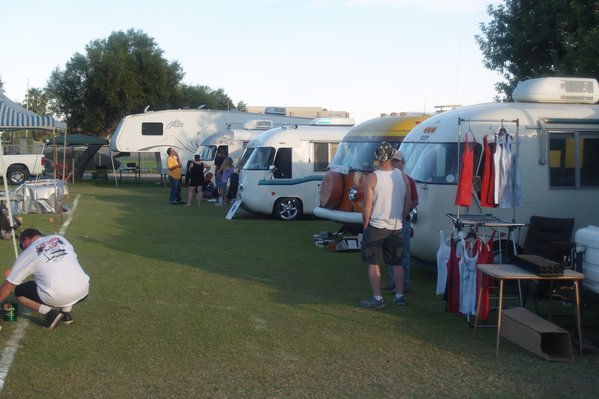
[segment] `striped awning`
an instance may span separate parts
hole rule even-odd
[[[60,121],[58,121],[49,116],[41,116],[33,112],[26,109],[20,105],[13,102],[0,92],[0,130],[42,129],[43,130],[66,130],[66,124]]]

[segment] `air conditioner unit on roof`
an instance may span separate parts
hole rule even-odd
[[[519,83],[513,92],[512,97],[515,102],[533,102],[556,103],[576,103],[593,104],[599,101],[599,85],[596,79],[584,78],[547,77],[527,80]]]
[[[275,126],[274,125],[272,120],[251,120],[246,122],[243,126],[244,129],[249,130],[267,130],[271,129]]]

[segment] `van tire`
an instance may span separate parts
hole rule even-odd
[[[19,185],[23,183],[29,179],[29,172],[25,166],[17,165],[13,165],[8,168],[6,176],[10,185]]]
[[[273,213],[274,216],[279,219],[288,221],[300,219],[302,215],[303,211],[302,203],[300,199],[292,197],[284,197],[286,198],[281,198],[276,201],[274,206]]]

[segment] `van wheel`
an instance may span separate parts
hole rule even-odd
[[[281,198],[276,201],[274,208],[274,214],[278,219],[283,220],[296,220],[302,217],[302,205],[301,201],[297,198]]]
[[[25,182],[29,178],[29,174],[27,170],[24,166],[12,166],[8,168],[6,176],[9,184],[14,185],[19,185]]]

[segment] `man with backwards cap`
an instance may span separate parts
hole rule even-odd
[[[378,162],[378,169],[369,175],[366,182],[364,191],[363,224],[364,230],[363,234],[361,256],[362,260],[368,263],[368,271],[373,297],[360,302],[361,307],[373,309],[381,309],[385,307],[381,292],[381,283],[380,264],[384,262],[393,268],[396,290],[396,294],[393,303],[401,307],[406,304],[403,292],[403,282],[404,274],[402,264],[403,246],[402,241],[402,222],[408,215],[412,208],[411,201],[411,191],[408,179],[400,170],[393,167],[391,160],[395,152],[395,148],[387,142],[382,142],[374,153],[374,157]]]
[[[57,235],[44,236],[38,229],[29,228],[23,231],[20,236],[20,247],[23,251],[15,262],[7,278],[0,287],[0,302],[4,301],[14,289],[16,299],[21,304],[44,315],[46,328],[54,328],[61,320],[66,324],[72,323],[71,311],[73,306],[87,297],[89,290],[89,276],[84,272],[79,263],[73,247],[63,236]],[[26,281],[30,275],[33,279]]]

